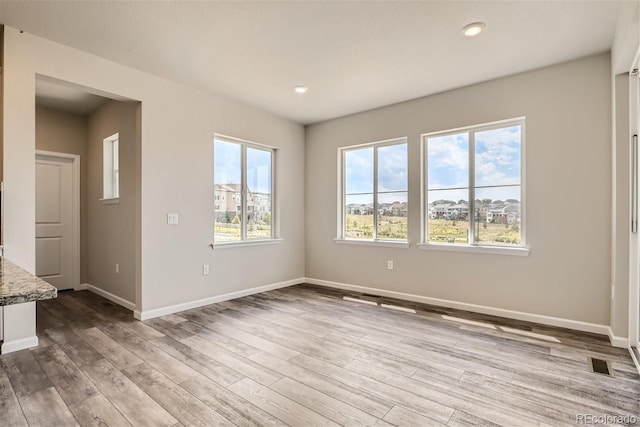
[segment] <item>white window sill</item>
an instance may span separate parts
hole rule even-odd
[[[338,244],[356,245],[365,246],[391,247],[396,248],[409,248],[411,243],[400,241],[374,240],[365,240],[345,239],[341,239],[339,238],[334,241]]]
[[[212,249],[216,250],[221,249],[229,249],[241,247],[246,247],[275,244],[283,243],[283,238],[273,238],[271,239],[265,239],[247,240],[234,242],[220,243],[216,243],[212,245]]]
[[[488,246],[482,246],[458,244],[447,244],[421,243],[417,245],[419,249],[428,250],[457,252],[478,253],[499,255],[522,256],[529,256],[530,250],[525,247],[510,247]]]
[[[103,199],[99,199],[102,203],[103,205],[114,204],[119,204],[119,198],[101,198]]]

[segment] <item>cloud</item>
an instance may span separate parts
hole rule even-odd
[[[347,194],[358,193],[373,193],[373,147],[347,151],[344,155],[345,165],[345,188]]]
[[[407,144],[400,144],[383,147],[378,148],[378,191],[406,191],[408,183],[407,168]]]
[[[475,149],[476,153],[475,164],[475,186],[502,185],[516,185],[521,183],[521,139],[520,126],[513,126],[508,128],[502,128],[479,132],[475,133]]]
[[[468,149],[469,145],[467,132],[462,134],[448,135],[439,137],[429,138],[427,143],[428,157],[428,163],[427,168],[429,189],[459,187],[463,187],[468,185],[469,155]]]

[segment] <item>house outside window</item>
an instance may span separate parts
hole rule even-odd
[[[408,216],[408,183],[407,138],[396,139],[340,149],[341,185],[340,222],[338,240],[364,241],[379,242],[384,241],[407,242]]]
[[[275,149],[254,143],[229,137],[216,136],[214,140],[214,199],[220,203],[214,203],[214,244],[273,239],[275,235],[273,219],[274,169]]]
[[[441,245],[457,245],[503,247],[525,247],[524,196],[524,139],[525,119],[521,118],[460,129],[423,135],[424,169],[424,240],[426,244]]]

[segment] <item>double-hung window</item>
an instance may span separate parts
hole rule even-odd
[[[340,149],[341,169],[341,195],[339,240],[382,241],[407,242],[408,192],[407,141],[405,137],[371,144]]]
[[[214,244],[221,244],[233,242],[273,239],[275,235],[273,218],[274,170],[275,149],[230,137],[216,136],[214,140]]]
[[[524,196],[523,191],[524,149],[524,118],[506,121],[443,132],[423,135],[426,172],[425,177],[425,230],[424,241],[429,244],[506,247],[524,247]]]

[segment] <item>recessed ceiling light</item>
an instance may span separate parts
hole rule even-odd
[[[297,85],[293,88],[295,92],[299,94],[303,94],[307,92],[308,91],[308,87],[303,85]]]
[[[468,37],[472,37],[478,35],[485,28],[486,24],[482,22],[476,22],[465,25],[462,29],[463,34]]]

